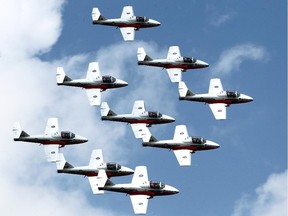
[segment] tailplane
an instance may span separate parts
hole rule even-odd
[[[144,49],[145,48],[139,47],[141,48],[138,48],[137,54],[138,62],[141,61],[149,61],[154,60],[149,56],[147,55]]]
[[[92,15],[93,25],[95,21],[96,24],[98,20],[105,20],[107,19],[103,16],[101,14],[98,8],[93,8],[92,13]]]
[[[112,111],[109,106],[107,102],[102,102],[101,105],[100,109],[102,118],[104,116],[116,116],[117,114]]]
[[[72,81],[72,79],[70,77],[66,76],[66,75],[64,71],[63,67],[57,67],[56,77],[57,81],[58,86],[59,85],[65,82],[66,81]]]
[[[93,194],[104,194],[103,186],[104,187],[106,185],[114,185],[108,178],[106,173],[104,169],[100,170],[99,169],[98,176],[88,177],[91,188],[93,192]]]
[[[58,158],[56,162],[57,170],[58,172],[65,169],[73,168],[73,166],[65,160],[64,154],[63,153],[59,153],[58,156]]]
[[[13,126],[13,130],[12,128],[14,140],[16,140],[22,137],[29,137],[29,134],[22,130],[21,126],[19,122],[15,122]]]
[[[186,82],[181,81],[180,83],[179,81],[178,89],[180,97],[180,98],[188,96],[191,96],[196,95],[190,91],[187,87],[185,83]]]

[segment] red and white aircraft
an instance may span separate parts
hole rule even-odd
[[[46,126],[45,133],[41,135],[30,135],[24,131],[23,131],[19,122],[15,122],[13,126],[14,141],[18,141],[38,143],[43,144],[45,151],[46,156],[48,161],[51,162],[56,162],[58,159],[59,152],[59,148],[68,145],[79,144],[89,141],[86,138],[75,134],[69,131],[59,131],[59,127],[58,120],[57,118],[49,118]]]
[[[58,86],[59,85],[69,86],[74,87],[80,87],[85,89],[91,106],[100,106],[101,100],[101,92],[106,90],[107,89],[124,87],[128,85],[128,83],[119,79],[114,78],[113,76],[107,75],[101,76],[98,62],[90,62],[89,65],[87,73],[86,79],[79,79],[73,80],[65,74],[63,67],[59,67],[58,66],[56,76]]]
[[[123,37],[125,41],[133,41],[135,37],[135,31],[140,29],[141,28],[145,28],[156,27],[160,25],[161,24],[157,21],[143,16],[135,16],[134,14],[133,7],[131,6],[124,6],[123,9],[122,13],[121,18],[107,19],[101,14],[98,8],[93,8],[92,12],[92,16],[93,24],[112,26],[115,26],[120,28]]]
[[[209,66],[209,64],[203,61],[197,59],[193,57],[189,57],[181,56],[180,50],[178,46],[170,46],[169,49],[168,54],[166,59],[153,59],[149,56],[147,55],[143,47],[138,48],[137,55],[138,61],[138,65],[142,65],[158,67],[164,68],[166,69],[168,74],[171,81],[172,82],[180,82],[182,79],[182,72],[184,72],[189,69],[196,69],[205,68]]]
[[[184,82],[180,82],[178,87],[179,93],[179,98],[180,100],[184,100],[208,103],[214,115],[217,120],[225,120],[226,118],[226,107],[228,107],[232,104],[246,103],[249,102],[253,101],[253,98],[247,95],[240,93],[236,91],[224,91],[222,85],[221,81],[219,78],[215,78],[210,80],[209,90],[208,94],[195,94],[193,93],[189,90]]]
[[[104,170],[100,170],[98,176],[98,180],[97,185],[94,185],[95,189],[93,190],[95,194],[102,194],[106,191],[110,191],[124,193],[130,195],[130,197],[135,214],[146,214],[148,205],[148,200],[154,197],[154,196],[158,196],[171,195],[179,193],[179,190],[173,187],[158,181],[148,181],[148,175],[146,166],[137,166],[134,173],[131,184],[115,184],[108,179],[106,174]]]

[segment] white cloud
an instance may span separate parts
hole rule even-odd
[[[216,63],[214,67],[212,65],[212,70],[214,74],[228,74],[232,72],[233,70],[235,71],[239,70],[240,66],[244,60],[261,60],[265,58],[267,54],[264,48],[250,43],[246,43],[248,44],[244,44],[236,46],[235,46],[222,52],[219,59]]]
[[[223,14],[222,14],[218,16],[214,16],[211,22],[213,26],[218,27],[230,20],[235,14],[236,13],[229,12],[231,13]]]
[[[242,195],[241,199],[237,201],[234,209],[233,216],[242,216],[246,215],[255,216],[286,216],[287,214],[287,170],[282,173],[271,174],[268,178],[266,182],[255,190],[257,196],[255,197],[251,195],[247,194]]]

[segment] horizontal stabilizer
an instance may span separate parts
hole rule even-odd
[[[66,75],[64,71],[63,67],[57,67],[56,77],[57,83],[57,84],[61,84],[68,81],[72,81],[72,79],[70,77],[66,76]]]
[[[139,49],[138,47],[137,55],[138,61],[149,61],[153,60],[152,58],[147,55],[144,49],[145,48],[140,47]]]
[[[103,16],[101,14],[98,8],[93,8],[92,11],[92,20],[95,21],[101,20],[105,20],[107,19]]]
[[[110,109],[110,108],[107,102],[103,102],[102,101],[100,110],[101,112],[101,116],[115,116],[118,115],[111,110]]]
[[[13,130],[13,135],[14,139],[17,139],[21,137],[27,137],[30,135],[28,134],[24,131],[23,131],[19,122],[15,122],[13,126],[12,132]]]
[[[181,97],[191,96],[196,95],[192,93],[188,88],[185,83],[186,82],[181,81],[183,82],[179,82],[178,89],[180,97]]]
[[[57,170],[62,170],[72,168],[74,167],[69,163],[67,162],[65,158],[63,153],[59,153],[58,156],[58,158],[56,162]]]

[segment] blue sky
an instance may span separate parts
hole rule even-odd
[[[6,80],[0,87],[2,91],[2,120],[0,124],[4,151],[0,161],[1,180],[0,212],[12,215],[23,213],[31,215],[120,215],[133,215],[130,199],[123,194],[109,193],[102,196],[93,196],[87,178],[56,173],[56,165],[46,162],[43,148],[35,144],[13,142],[11,130],[14,121],[20,121],[27,133],[38,134],[43,132],[48,117],[58,117],[61,129],[73,131],[88,138],[89,143],[60,149],[70,163],[76,165],[86,165],[94,148],[103,148],[104,160],[118,162],[133,169],[138,165],[148,166],[148,175],[151,180],[160,180],[179,189],[180,193],[174,196],[156,197],[149,201],[147,215],[164,215],[243,216],[249,215],[254,216],[287,215],[287,28],[286,1],[205,1],[187,1],[183,2],[167,1],[117,1],[109,4],[102,1],[28,1],[4,0],[0,9],[0,70]],[[98,61],[102,74],[111,74],[130,83],[127,87],[103,92],[103,98],[116,113],[130,113],[135,100],[144,99],[147,109],[160,111],[176,118],[176,123],[152,126],[151,131],[158,139],[172,139],[176,125],[186,124],[190,135],[202,136],[221,145],[217,150],[193,153],[191,167],[179,167],[173,153],[163,149],[143,148],[140,140],[136,140],[129,125],[112,122],[101,122],[99,109],[89,106],[86,93],[80,89],[56,86],[56,66],[63,66],[67,74],[74,78],[84,78],[90,61]],[[228,121],[216,121],[207,105],[178,100],[177,84],[170,82],[165,70],[137,65],[136,49],[142,45],[154,58],[165,58],[170,45],[179,45],[182,55],[195,57],[209,63],[209,68],[198,70],[190,70],[182,76],[188,87],[196,93],[207,93],[210,78],[221,77],[224,89],[236,90],[253,97],[254,101],[248,104],[232,105],[227,111]],[[124,5],[132,5],[136,15],[143,15],[162,22],[160,27],[137,31],[135,42],[124,42],[118,28],[92,25],[91,12],[93,7],[98,7],[106,18],[119,18]],[[131,182],[130,176],[111,179],[117,183]]]

